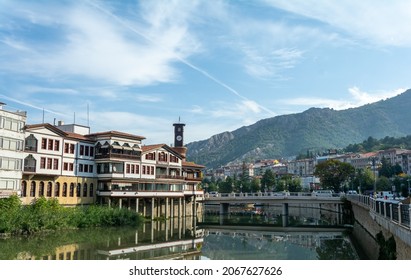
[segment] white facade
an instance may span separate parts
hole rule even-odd
[[[6,104],[0,103],[0,197],[7,197],[15,193],[19,194],[21,182],[23,161],[24,155],[23,151],[24,147],[24,134],[23,127],[25,126],[26,118],[26,113],[21,111],[13,112],[7,111],[2,107]]]

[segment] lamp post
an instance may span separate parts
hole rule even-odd
[[[372,168],[374,176],[374,181],[373,192],[375,198],[376,195],[376,171],[375,173],[376,162],[378,158],[376,157],[370,157],[371,163],[373,168]]]

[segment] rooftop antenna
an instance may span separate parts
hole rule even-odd
[[[180,115],[179,118],[178,123],[180,123]]]
[[[76,122],[76,119],[75,112],[74,113],[74,120],[73,124],[77,123]]]
[[[46,122],[45,121],[45,112],[43,107],[42,116],[42,123]]]
[[[89,103],[87,103],[87,126],[89,127],[90,126],[89,123]]]

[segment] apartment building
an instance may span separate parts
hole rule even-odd
[[[20,187],[22,175],[22,170],[24,154],[23,152],[24,140],[25,136],[23,128],[25,126],[26,118],[26,112],[22,111],[14,111],[6,110],[6,104],[0,102],[0,178],[0,197],[7,197],[13,194],[20,194]]]
[[[72,125],[72,130],[63,131],[59,127],[47,124],[26,125],[25,130],[24,165],[21,188],[22,203],[29,204],[35,199],[42,196],[57,198],[60,204],[67,205],[92,204],[95,200],[97,182],[94,159],[95,152],[94,141],[83,135],[70,131],[76,131],[75,125]]]

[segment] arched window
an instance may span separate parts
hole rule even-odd
[[[27,172],[36,172],[36,161],[34,157],[30,154],[24,160],[24,171]]]
[[[70,186],[69,196],[72,197],[74,197],[74,183],[71,183]]]
[[[44,196],[44,183],[42,180],[39,184],[39,197]]]
[[[67,197],[67,183],[63,183],[63,188],[62,195],[63,197]]]
[[[87,183],[84,183],[83,188],[83,197],[87,197],[87,193],[88,195],[87,190],[88,188]]]
[[[22,197],[27,197],[27,183],[26,181],[22,181],[21,186],[21,193]]]
[[[48,182],[47,186],[47,190],[46,195],[47,197],[51,197],[52,195],[52,183],[50,182]]]
[[[90,185],[89,194],[89,196],[92,197],[94,196],[94,187],[92,182]]]
[[[55,197],[59,197],[60,195],[60,183],[58,182],[55,183],[54,195]]]
[[[81,184],[79,183],[77,184],[76,193],[76,197],[80,197],[81,195]]]
[[[30,187],[30,197],[35,197],[36,191],[36,183],[33,181],[32,180]]]
[[[28,151],[37,151],[37,139],[33,136],[35,135],[31,134],[25,139],[25,150]]]

